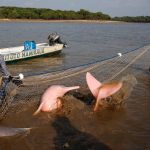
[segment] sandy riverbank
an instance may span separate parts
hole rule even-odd
[[[106,20],[49,20],[35,19],[0,19],[0,22],[48,22],[51,23],[56,22],[60,23],[58,22],[63,23],[61,22],[66,23],[123,23],[120,21],[114,21],[108,20],[110,21]]]

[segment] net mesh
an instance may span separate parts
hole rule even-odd
[[[73,68],[62,71],[54,72],[37,76],[33,76],[25,79],[24,81],[24,85],[27,86],[33,86],[37,88],[39,88],[38,84],[39,85],[43,85],[48,86],[54,84],[63,84],[67,86],[74,85],[74,84],[81,85],[85,85],[85,73],[89,71],[90,72],[96,76],[96,78],[102,82],[106,82],[109,80],[113,80],[123,75],[123,74],[127,74],[131,72],[133,68],[133,66],[138,66],[138,63],[142,63],[139,66],[144,69],[145,67],[145,69],[150,66],[149,65],[148,59],[150,55],[149,56],[149,52],[150,46],[146,46],[144,47],[139,49],[122,55],[121,57],[117,56],[113,58],[99,62],[98,60],[93,63],[93,62],[88,64],[82,65],[78,67]],[[143,66],[141,66],[142,65],[143,63]],[[147,56],[147,60],[146,58]]]
[[[59,84],[57,85],[74,86],[78,85],[81,86],[80,92],[81,91],[87,91],[88,89],[85,79],[85,76],[86,72],[91,72],[99,81],[103,82],[107,82],[113,80],[119,80],[124,76],[128,74],[133,74],[135,75],[139,72],[133,71],[136,70],[143,71],[148,70],[150,64],[149,63],[150,49],[150,45],[148,45],[133,51],[123,54],[121,57],[117,55],[118,56],[102,61],[97,60],[77,67],[73,67],[69,69],[53,72],[36,76],[32,76],[24,78],[24,84],[16,90],[15,96],[13,96],[13,103],[11,103],[11,107],[5,107],[5,109],[9,110],[8,112],[12,111],[12,110],[17,112],[22,111],[23,111],[23,105],[31,105],[32,102],[39,102],[40,98],[43,93],[49,86]],[[6,101],[12,101],[12,98],[8,98],[10,99]],[[14,108],[16,109],[11,109]]]

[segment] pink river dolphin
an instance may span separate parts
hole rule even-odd
[[[97,110],[100,103],[102,99],[106,98],[112,95],[118,91],[119,91],[120,87],[121,88],[123,84],[120,80],[120,82],[106,83],[103,84],[100,82],[88,72],[87,72],[86,76],[86,80],[89,88],[91,92],[96,99],[96,103],[94,107],[94,111],[96,111]]]
[[[65,93],[69,92],[70,90],[74,90],[79,88],[79,86],[68,87],[61,85],[53,85],[49,87],[44,93],[41,98],[41,103],[39,107],[35,113],[32,115],[35,115],[39,113],[41,111],[48,112],[52,112],[50,111],[55,110],[61,107],[61,99],[60,101],[59,97],[63,97]]]
[[[28,134],[29,132],[30,134],[30,129],[32,128],[18,128],[6,127],[0,126],[0,138],[5,138],[19,136],[23,136]]]

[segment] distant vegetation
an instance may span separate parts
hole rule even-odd
[[[133,17],[126,16],[122,17],[116,17],[112,19],[118,21],[132,22],[140,22],[149,23],[150,21],[150,16],[141,16]]]
[[[68,20],[77,20],[81,19],[94,20],[110,20],[111,18],[110,16],[101,12],[95,12],[97,13],[90,12],[86,10],[82,9],[81,10],[76,12],[77,11],[70,11],[54,10],[50,9],[32,8],[28,8],[10,7],[0,7],[0,18],[17,19],[42,19],[49,20],[53,19]]]
[[[127,16],[123,17],[116,17],[112,18],[108,15],[101,12],[91,12],[87,10],[83,9],[80,9],[80,11],[71,11],[73,10],[68,11],[56,10],[40,8],[29,8],[11,7],[0,7],[0,19],[36,19],[53,20],[113,20],[117,21],[134,22],[143,22],[147,23],[150,22],[150,16],[143,16],[131,17]]]

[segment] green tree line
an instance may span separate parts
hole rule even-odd
[[[111,18],[110,16],[101,12],[98,12],[94,13],[84,9],[80,9],[80,11],[71,11],[73,10],[67,11],[57,10],[37,8],[29,8],[11,7],[0,7],[0,18],[3,19],[7,18],[8,19],[43,19],[47,20],[52,19],[59,19],[70,20],[68,19],[75,20],[79,19],[94,20],[110,20]]]
[[[101,12],[91,12],[87,10],[83,9],[78,10],[80,11],[67,10],[69,11],[63,10],[55,10],[43,8],[30,8],[12,7],[8,7],[2,6],[4,7],[0,7],[0,19],[35,19],[54,20],[81,20],[79,19],[86,20],[112,20],[116,21],[133,22],[140,22],[149,23],[150,21],[150,16],[140,16],[132,17],[128,16],[120,17],[116,17],[112,18],[108,15]]]
[[[131,22],[138,22],[149,23],[150,21],[150,16],[139,16],[133,17],[125,16],[123,17],[114,17],[113,20],[118,21]]]

